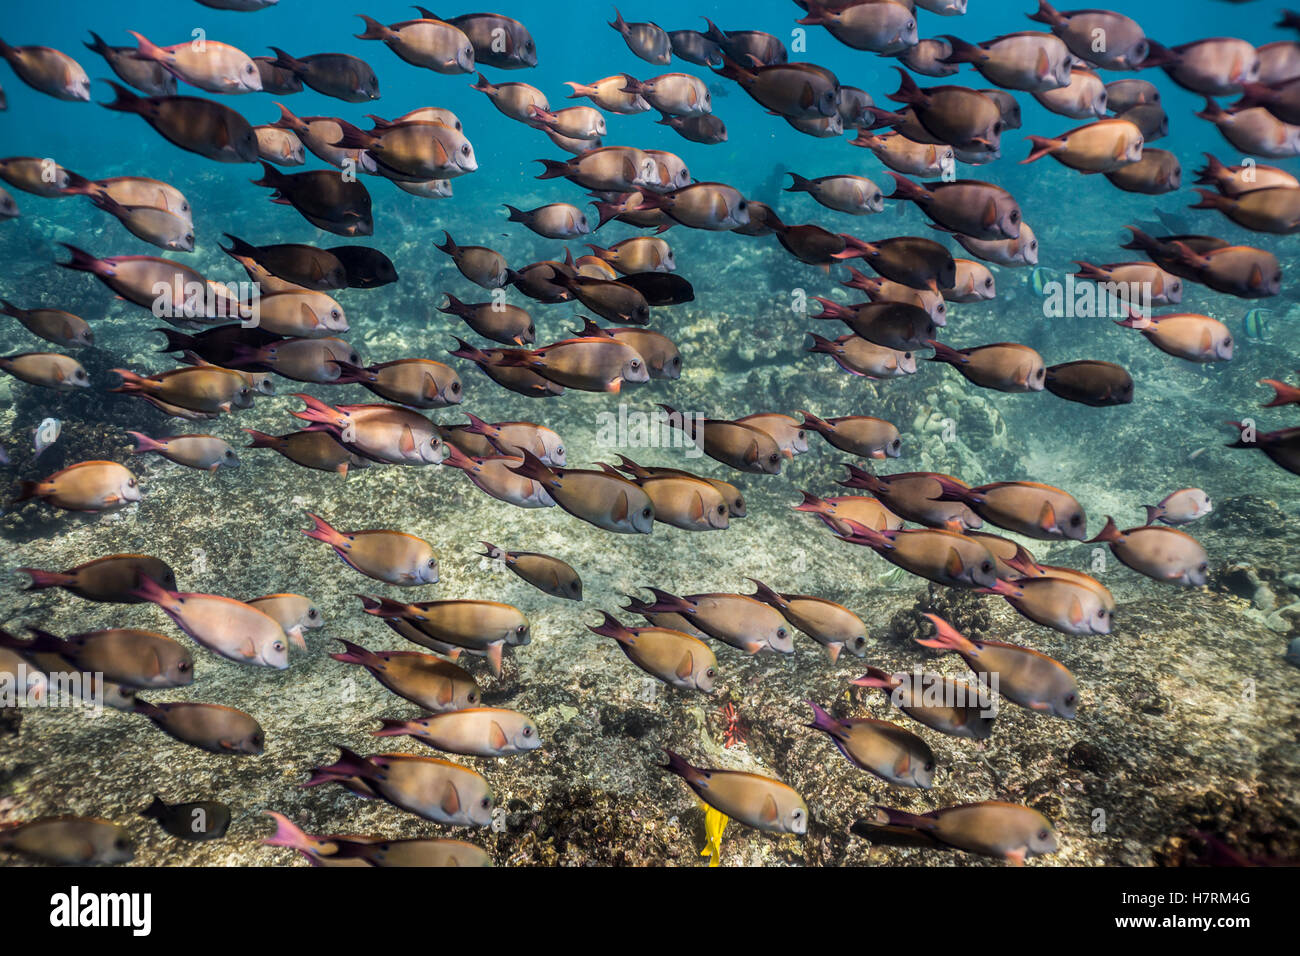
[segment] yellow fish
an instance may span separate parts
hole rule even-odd
[[[722,836],[729,819],[726,815],[710,806],[701,802],[705,812],[706,845],[702,850],[700,855],[710,857],[709,867],[720,867],[720,848]]]

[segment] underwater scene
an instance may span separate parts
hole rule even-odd
[[[1037,0],[782,0],[626,3],[494,0],[491,10],[297,0],[51,0],[0,11],[0,801],[0,864],[160,866],[1259,866],[1300,860],[1300,17],[1265,2],[1127,0],[1112,10],[1060,10]]]

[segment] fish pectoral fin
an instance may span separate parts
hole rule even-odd
[[[705,518],[706,510],[702,495],[699,491],[695,491],[691,515],[693,522],[699,522]]]
[[[763,642],[755,641],[745,642],[744,648],[750,655],[755,655],[761,651],[766,646]]]
[[[745,454],[744,460],[747,464],[751,464],[758,460],[759,454],[758,443],[755,439],[750,445]]]
[[[958,551],[954,548],[950,548],[948,557],[945,563],[945,571],[948,576],[954,579],[959,579],[963,573],[965,569],[964,563]]]
[[[776,822],[779,816],[779,810],[773,794],[768,793],[761,812],[761,818],[763,822],[770,824]]]
[[[1006,852],[1006,856],[1007,862],[1014,866],[1024,866],[1026,862],[1027,849],[1022,847],[1018,849]]]
[[[499,677],[502,669],[503,642],[496,642],[489,646],[487,652],[487,659],[494,675]]]
[[[457,814],[461,808],[461,800],[457,789],[454,783],[448,782],[441,802],[440,807],[444,813],[450,816]]]
[[[1069,611],[1069,620],[1071,624],[1076,626],[1082,622],[1084,618],[1082,606],[1078,598],[1074,597],[1071,601],[1071,605]]]
[[[1039,516],[1039,527],[1048,533],[1057,527],[1057,520],[1054,509],[1050,502],[1045,502]]]
[[[509,741],[503,729],[497,721],[491,721],[489,733],[489,742],[493,749],[500,751],[505,749]]]
[[[612,511],[611,516],[615,522],[621,522],[627,519],[629,512],[629,499],[626,491],[620,491],[618,498]]]
[[[1202,332],[1200,339],[1200,349],[1203,354],[1209,354],[1213,349],[1213,339],[1209,328],[1207,327]]]
[[[306,650],[307,648],[303,632],[301,627],[295,626],[287,632],[287,634],[294,646],[302,650]]]
[[[982,224],[986,229],[991,227],[996,223],[997,215],[996,203],[990,198],[986,205],[983,216]]]
[[[408,426],[403,431],[402,437],[399,444],[399,449],[403,456],[408,456],[414,453],[416,447],[416,443],[412,429]]]
[[[1050,709],[1049,705],[1045,702],[1041,701],[1028,702],[1027,706],[1031,709],[1040,712],[1044,712]]]
[[[316,328],[321,326],[322,324],[319,318],[316,314],[306,303],[301,303],[299,309],[300,317],[305,324],[310,328]]]
[[[844,646],[842,643],[834,643],[826,646],[828,657],[831,663],[835,663],[837,660]]]
[[[445,680],[437,693],[437,699],[440,704],[445,706],[451,704],[454,698],[454,686],[452,680]]]
[[[690,677],[694,671],[693,660],[693,654],[688,650],[683,656],[676,669],[676,675],[680,680],[684,680]]]
[[[239,649],[238,653],[245,659],[251,660],[257,657],[257,650],[254,642],[250,636]]]

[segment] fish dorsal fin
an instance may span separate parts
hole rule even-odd
[[[693,663],[693,655],[688,649],[684,654],[676,669],[676,675],[680,680],[684,680],[691,676],[694,670]]]
[[[493,720],[490,722],[489,739],[490,745],[496,750],[503,750],[508,744],[508,739],[503,729],[497,721]]]
[[[449,781],[447,784],[440,806],[443,812],[448,815],[455,815],[461,810],[461,803],[459,794],[455,784]]]
[[[766,823],[770,824],[776,822],[779,816],[779,811],[774,796],[769,793],[764,801],[763,808],[761,812],[761,819]]]
[[[626,490],[620,490],[611,515],[614,521],[619,522],[625,521],[629,513],[629,500]]]
[[[1050,501],[1045,501],[1039,517],[1039,527],[1046,531],[1050,531],[1057,526],[1057,518],[1053,507]]]

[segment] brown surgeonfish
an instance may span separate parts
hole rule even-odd
[[[933,786],[936,759],[930,747],[918,736],[894,724],[873,718],[837,719],[812,701],[804,701],[813,710],[813,722],[804,726],[827,734],[840,752],[850,763],[894,785],[926,790]]]
[[[604,620],[600,626],[588,626],[594,633],[615,639],[628,659],[640,669],[663,682],[683,690],[697,690],[707,694],[713,693],[717,676],[715,656],[710,648],[696,636],[673,628],[658,626],[643,628],[630,628],[624,626],[610,614],[604,612]]]
[[[342,640],[346,652],[331,654],[332,658],[343,663],[364,667],[384,686],[394,693],[431,712],[440,713],[478,706],[481,696],[477,684],[471,675],[456,664],[430,655],[417,652],[372,651]]]
[[[500,562],[504,567],[529,584],[550,595],[569,600],[582,601],[582,583],[579,575],[568,563],[549,555],[533,552],[510,552],[486,542],[481,542],[486,549],[484,556],[495,562]]]
[[[308,537],[328,544],[346,564],[361,573],[389,584],[400,586],[417,586],[439,582],[438,564],[431,545],[422,539],[403,532],[380,530],[340,532],[317,515],[308,512],[308,516],[314,523],[314,528],[302,532]]]
[[[752,827],[770,832],[803,835],[808,831],[809,811],[802,797],[790,787],[773,779],[746,772],[694,767],[671,750],[665,750],[669,762],[665,769],[681,777],[702,801],[732,819]]]
[[[776,608],[788,622],[823,646],[832,662],[836,661],[841,652],[846,649],[857,658],[866,654],[867,633],[865,625],[857,615],[842,605],[820,597],[792,594],[780,594],[755,579],[751,579],[756,587],[755,598]]]
[[[1058,835],[1050,822],[1040,813],[1027,807],[1008,803],[990,801],[945,808],[921,815],[878,806],[868,824],[886,831],[913,833],[938,845],[1003,859],[1017,866],[1022,866],[1029,857],[1054,853],[1059,849]]]

